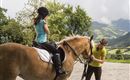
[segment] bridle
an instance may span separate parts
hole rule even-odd
[[[82,61],[82,60],[79,56],[76,50],[70,46],[70,45],[66,40],[65,42],[64,40],[63,45],[67,45],[73,52],[75,56],[79,59],[80,63],[86,64],[86,62]],[[93,38],[93,35],[90,39],[89,43],[90,45],[90,54],[91,52],[90,57],[92,54],[92,46],[91,42]],[[89,61],[90,61],[90,60],[89,59]],[[88,62],[88,61],[87,60],[87,62]]]
[[[90,55],[88,59],[88,61],[87,59],[84,63],[82,60],[78,55],[76,51],[76,50],[73,49],[67,41],[64,41],[63,45],[67,45],[73,52],[75,56],[79,59],[80,63],[83,63],[84,65],[84,69],[82,75],[81,80],[83,80],[85,76],[88,63],[90,63],[92,61],[91,58],[90,58],[93,53],[92,54],[92,49],[93,47],[91,42],[93,38],[93,34],[90,38],[89,42],[90,46]]]
[[[82,79],[81,80],[83,80],[83,78],[86,76],[84,75],[85,73],[88,61],[86,59],[86,63],[85,61],[84,63],[77,53],[76,49],[75,51],[74,48],[73,49],[67,41],[64,41],[63,43],[64,47],[66,44],[73,52],[75,56],[79,59],[80,63],[83,63],[84,65],[84,70],[82,75]],[[93,38],[93,35],[90,39],[89,43],[90,45],[90,47],[91,51],[90,49],[91,54],[89,55],[92,55],[92,46],[91,42]],[[55,80],[57,79],[58,75],[56,75],[54,79]]]
[[[76,51],[76,50],[73,49],[67,41],[66,42],[65,40],[63,45],[67,45],[73,52],[75,56],[79,59],[80,63],[84,63],[83,62],[79,56],[78,55]]]

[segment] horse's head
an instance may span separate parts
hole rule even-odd
[[[84,52],[81,54],[84,56],[82,57],[86,59],[87,58],[91,55],[92,55],[92,50],[94,43],[92,39],[93,39],[93,36],[90,37],[90,38],[86,36],[87,40],[85,45],[86,45]]]
[[[77,35],[79,36],[74,36],[68,37],[60,42],[60,45],[61,43],[62,47],[66,48],[64,49],[67,50],[68,54],[70,53],[70,55],[71,53],[74,58],[78,58],[80,55],[80,53],[83,57],[84,58],[88,58],[88,57],[91,53],[91,49],[92,51],[91,46],[91,42],[89,37],[85,36],[81,36]]]

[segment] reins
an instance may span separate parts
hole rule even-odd
[[[71,47],[67,41],[64,41],[64,45],[67,45],[73,52],[75,56],[79,59],[80,63],[84,63],[83,62],[80,57],[79,57],[77,52]]]

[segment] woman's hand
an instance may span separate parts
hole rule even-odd
[[[94,62],[96,59],[94,55],[91,55],[91,58]]]
[[[101,63],[104,63],[104,58],[98,59],[94,57],[96,56],[92,55],[91,54],[91,59],[94,61]]]

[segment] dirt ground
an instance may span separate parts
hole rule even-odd
[[[102,80],[130,80],[130,64],[117,63],[113,63],[105,62],[102,69],[103,71],[102,76]],[[83,70],[83,65],[79,63],[76,63],[74,67],[74,69],[70,78],[72,80],[80,80],[81,78],[81,77]],[[94,77],[94,75],[93,75],[91,80],[95,80]],[[24,80],[18,77],[17,78],[17,79],[18,80]]]

